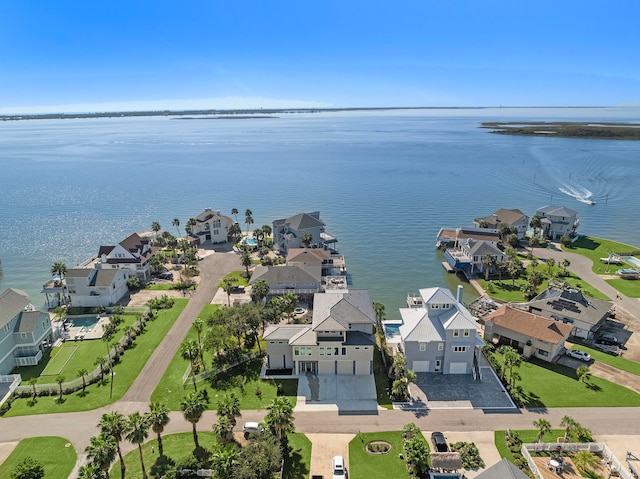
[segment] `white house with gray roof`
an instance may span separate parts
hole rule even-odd
[[[445,374],[474,374],[476,360],[476,349],[484,344],[477,331],[477,324],[473,317],[462,303],[460,287],[457,299],[447,288],[433,287],[419,290],[422,301],[418,307],[400,309],[402,324],[399,328],[401,348],[407,360],[407,368],[417,372],[437,372]]]
[[[552,240],[560,239],[563,236],[574,237],[579,223],[577,216],[577,212],[563,206],[553,205],[547,205],[536,210],[536,215],[541,216],[542,229],[541,234],[546,237]]]
[[[65,278],[67,291],[73,306],[93,307],[115,305],[128,293],[127,280],[129,277],[129,269],[112,269],[74,268],[67,271]]]
[[[487,255],[491,256],[495,264],[504,260],[504,253],[492,242],[468,238],[468,239],[458,242],[458,246],[446,248],[444,256],[447,261],[452,268],[457,271],[463,270],[469,274],[485,273],[487,267],[483,262],[483,258]],[[489,268],[493,269],[490,265]]]
[[[190,237],[199,239],[199,244],[204,244],[208,243],[212,244],[227,243],[229,236],[229,229],[233,223],[232,219],[228,216],[222,215],[220,211],[208,208],[195,217],[195,223],[190,233]]]
[[[266,329],[263,337],[267,344],[267,368],[274,370],[292,369],[294,375],[306,374],[361,375],[373,375],[373,355],[375,344],[373,330],[375,323],[375,315],[368,290],[350,290],[337,292],[317,293],[314,297],[313,320],[311,325],[305,324],[270,325]]]
[[[16,367],[38,365],[46,349],[50,346],[52,338],[52,329],[50,316],[48,313],[35,310],[26,293],[17,289],[9,288],[0,295],[0,376],[9,374]]]
[[[286,255],[291,248],[299,248],[303,246],[302,237],[306,231],[311,235],[311,245],[322,248],[337,241],[334,237],[325,232],[325,223],[320,220],[320,212],[316,211],[309,213],[300,213],[285,219],[280,219],[273,221],[273,226],[274,248],[282,253]]]

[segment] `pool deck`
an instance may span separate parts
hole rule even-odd
[[[67,329],[68,337],[65,338],[66,341],[91,340],[96,339],[101,339],[103,335],[103,326],[109,322],[109,317],[101,317],[91,330],[88,330],[84,327],[68,327]]]

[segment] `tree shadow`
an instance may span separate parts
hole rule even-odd
[[[298,478],[303,477],[308,477],[310,472],[307,464],[304,463],[302,456],[300,453],[301,449],[298,449],[291,452],[285,460],[283,478],[288,479]]]
[[[593,383],[587,382],[585,384],[588,389],[598,392],[602,391],[602,388],[598,385]]]
[[[570,249],[578,248],[582,248],[592,250],[596,249],[602,244],[587,236],[581,236],[580,238],[567,247]]]

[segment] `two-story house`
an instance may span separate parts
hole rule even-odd
[[[307,373],[316,374],[349,375],[373,375],[373,355],[375,344],[373,330],[375,323],[375,315],[368,290],[350,290],[348,291],[319,293],[314,296],[313,319],[311,325],[298,324],[270,325],[266,329],[263,337],[267,344],[267,367],[274,370],[291,369],[296,376]]]
[[[486,273],[488,268],[490,274],[494,267],[484,263],[484,259],[487,255],[491,257],[494,264],[503,261],[505,256],[503,251],[498,248],[492,241],[475,240],[470,238],[463,241],[459,241],[457,247],[446,247],[444,256],[450,266],[456,271],[465,271],[471,274]]]
[[[321,280],[321,265],[271,265],[267,266],[257,266],[253,272],[250,281],[250,285],[254,285],[256,281],[261,280],[265,281],[269,286],[269,298],[275,296],[281,296],[287,293],[296,294],[300,299],[307,300],[312,299],[314,294],[320,292]]]
[[[9,287],[0,296],[0,375],[7,375],[16,367],[37,365],[40,361],[47,348],[51,346],[52,336],[51,318],[48,313],[35,310],[26,293]]]
[[[120,243],[114,246],[101,246],[98,253],[97,260],[90,264],[96,269],[124,269],[128,271],[128,275],[135,275],[143,279],[147,279],[150,275],[151,263],[151,258],[159,248],[152,247],[149,240],[141,238],[137,233],[133,233]],[[83,265],[87,267],[90,263]]]
[[[286,255],[291,248],[299,248],[303,246],[302,240],[305,233],[309,233],[311,238],[310,245],[322,248],[337,241],[333,236],[325,232],[325,223],[320,220],[320,211],[308,213],[301,213],[285,219],[280,219],[273,221],[273,226],[274,248],[278,251]]]
[[[479,227],[484,227],[495,230],[499,230],[499,225],[503,224],[515,228],[518,239],[524,239],[529,227],[529,220],[528,216],[518,209],[507,209],[501,208],[485,218],[478,218],[474,219],[474,224]]]
[[[231,218],[209,208],[207,208],[195,218],[195,225],[191,228],[190,237],[199,239],[199,244],[211,243],[212,244],[226,243],[229,239],[229,229],[233,222]]]
[[[477,325],[474,319],[462,302],[462,288],[460,287],[456,298],[448,289],[437,287],[419,290],[422,301],[415,302],[418,307],[400,308],[402,322],[399,329],[401,348],[407,360],[407,368],[417,372],[439,372],[445,374],[474,374],[476,362],[476,349],[484,344],[477,331]]]
[[[129,269],[122,268],[114,269],[74,268],[67,271],[65,278],[67,292],[73,306],[93,307],[117,304],[128,292],[127,281],[129,277]]]
[[[577,216],[577,212],[563,206],[553,205],[547,205],[536,210],[536,215],[541,217],[542,228],[541,233],[543,236],[553,240],[559,239],[563,236],[574,237],[579,223]]]

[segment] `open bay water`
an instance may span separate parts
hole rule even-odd
[[[51,264],[61,260],[70,268],[97,253],[99,245],[115,244],[132,232],[148,229],[155,220],[164,228],[176,235],[171,219],[179,217],[182,232],[187,220],[209,207],[228,215],[235,206],[244,232],[244,212],[248,207],[254,213],[252,229],[298,212],[320,210],[328,231],[338,237],[338,248],[345,256],[354,287],[370,289],[372,298],[385,304],[389,318],[400,317],[396,308],[403,306],[407,294],[432,285],[455,288],[456,278],[444,272],[434,241],[440,227],[472,226],[473,217],[483,217],[500,208],[519,208],[531,217],[539,207],[557,203],[578,211],[581,224],[578,232],[640,246],[640,230],[637,219],[640,208],[640,142],[524,137],[491,134],[478,126],[483,121],[640,121],[640,108],[556,109],[443,109],[363,111],[281,114],[274,118],[248,119],[178,119],[174,117],[129,117],[84,119],[8,121],[0,123],[0,292],[9,286],[27,291],[36,306],[44,303],[41,287],[50,277]],[[575,199],[587,194],[597,203],[592,207]],[[465,300],[474,295],[467,290]]]

